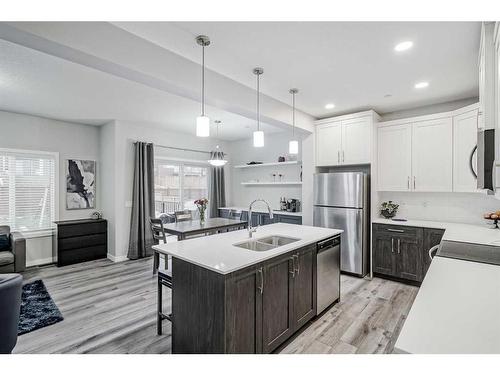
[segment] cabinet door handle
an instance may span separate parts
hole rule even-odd
[[[263,271],[261,267],[258,271],[258,273],[260,280],[260,287],[259,285],[258,289],[261,295],[262,294],[263,294],[264,281],[263,278]]]
[[[338,151],[338,163],[340,163],[340,151]]]
[[[410,190],[410,176],[408,176],[407,181],[407,189]]]
[[[398,241],[398,251],[397,249],[399,255],[400,253],[400,247],[401,241],[399,237],[397,241]]]
[[[346,152],[342,151],[342,162],[345,162],[345,153]]]
[[[295,275],[295,257],[293,254],[291,258],[292,262],[291,269],[289,269],[289,273],[291,274],[294,279]]]
[[[413,180],[413,187],[415,191],[416,189],[416,178],[414,175]]]
[[[391,238],[391,252],[394,253],[394,238]]]
[[[298,276],[300,272],[300,266],[299,255],[293,255],[294,259],[296,259],[295,268],[294,270]]]
[[[387,231],[391,232],[404,233],[405,231],[401,229],[396,229],[388,228]]]

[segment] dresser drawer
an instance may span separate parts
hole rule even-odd
[[[58,238],[60,239],[69,237],[84,236],[89,234],[104,233],[107,231],[107,221],[98,221],[100,222],[80,224],[62,225],[58,227]]]
[[[58,266],[62,266],[88,261],[89,261],[107,257],[107,245],[99,245],[101,246],[86,247],[75,249],[68,251],[58,252]]]
[[[106,245],[107,239],[107,233],[101,233],[95,234],[82,236],[62,238],[58,238],[58,251],[66,251],[77,248],[90,247],[100,245]]]

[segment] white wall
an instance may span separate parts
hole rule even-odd
[[[452,222],[475,224],[484,224],[487,222],[483,218],[484,213],[500,210],[500,201],[492,196],[476,193],[427,193],[405,192],[379,192],[379,202],[391,200],[400,205],[398,212],[397,217],[421,220],[430,220]],[[374,213],[374,217],[379,217],[379,211]]]
[[[279,209],[279,205],[280,197],[291,198],[302,200],[301,185],[280,185],[244,186],[240,184],[244,182],[259,180],[261,182],[273,181],[272,173],[283,174],[283,181],[300,181],[300,165],[286,165],[240,169],[232,168],[236,165],[243,165],[250,161],[271,162],[278,162],[278,156],[284,156],[288,159],[288,143],[290,139],[290,133],[286,132],[281,132],[265,135],[265,147],[261,148],[257,148],[253,147],[253,139],[247,139],[239,141],[229,142],[228,149],[230,159],[231,177],[231,198],[227,205],[230,206],[236,206],[247,207],[254,199],[261,198],[269,202],[273,209]],[[299,145],[299,153],[295,159],[301,161],[301,148]],[[279,176],[276,176],[276,181],[279,181]]]
[[[58,220],[88,218],[93,210],[99,210],[102,201],[100,188],[101,166],[99,160],[99,150],[100,144],[99,129],[94,126],[58,121],[39,117],[0,111],[0,148],[8,148],[40,151],[59,152],[59,203]],[[66,210],[65,193],[66,187],[65,168],[67,159],[75,159],[96,160],[97,177],[96,208],[81,210]],[[42,264],[50,262],[54,254],[52,244],[52,237],[46,238],[32,238],[27,241],[27,259],[28,265]]]
[[[120,121],[106,125],[101,131],[106,133],[106,143],[111,143],[114,150],[102,154],[103,164],[114,166],[112,188],[107,187],[102,191],[103,199],[113,201],[104,205],[104,211],[110,222],[110,235],[108,255],[110,259],[117,261],[125,260],[128,250],[131,210],[133,174],[133,163],[134,159],[133,144],[137,140],[149,142],[160,145],[209,151],[215,148],[217,142],[223,151],[227,152],[227,144],[212,138],[206,139],[180,133],[171,132],[159,127],[155,127],[144,124]],[[168,157],[188,159],[207,160],[207,154],[192,153],[155,148],[155,154]],[[230,178],[230,169],[226,165],[226,184]],[[229,186],[225,189],[229,192]]]

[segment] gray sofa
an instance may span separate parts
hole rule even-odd
[[[22,291],[22,277],[18,274],[5,274],[0,276],[0,354],[6,354],[11,353],[17,342],[18,328]]]
[[[24,237],[20,233],[16,232],[10,232],[10,226],[0,226],[0,235],[5,234],[9,237],[10,242],[10,246],[8,250],[4,251],[0,251],[0,273],[8,273],[21,272],[25,270],[26,266],[26,242]]]

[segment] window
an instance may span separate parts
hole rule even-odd
[[[155,159],[155,166],[154,170],[155,178],[155,209],[157,217],[161,213],[172,213],[176,211],[184,209],[195,210],[194,200],[205,197],[208,198],[208,168],[194,163],[188,163],[165,160],[166,159]]]
[[[56,218],[56,174],[57,154],[32,151],[24,151],[0,149],[0,225],[9,225],[11,230],[22,231],[36,231],[50,229],[54,226],[53,222]]]

